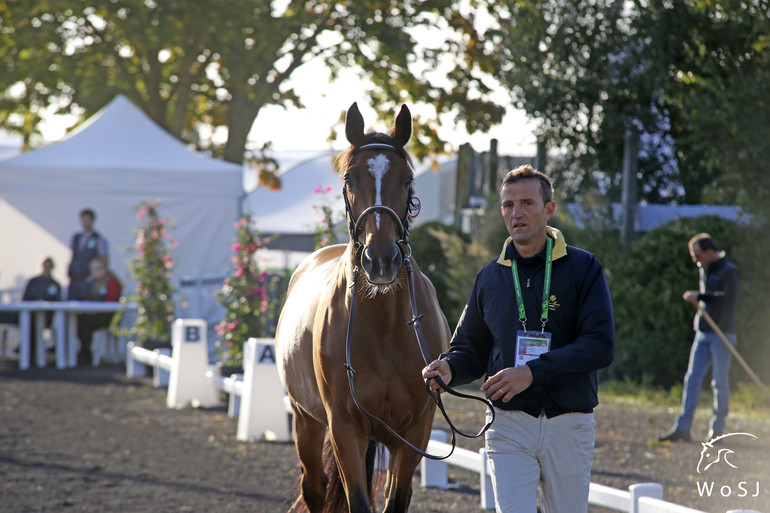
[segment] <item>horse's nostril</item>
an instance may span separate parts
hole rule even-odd
[[[369,247],[366,247],[363,252],[361,258],[361,263],[364,270],[369,276],[372,273],[373,267],[373,261],[370,255]]]
[[[399,248],[394,246],[393,251],[393,255],[391,261],[391,268],[397,270],[401,265],[403,261],[401,256],[401,252],[397,249]]]

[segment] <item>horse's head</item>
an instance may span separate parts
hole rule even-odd
[[[411,160],[404,148],[411,135],[411,115],[406,105],[402,106],[391,133],[364,133],[364,120],[357,106],[354,102],[348,111],[346,119],[346,135],[351,147],[337,156],[336,163],[345,183],[343,193],[348,218],[351,240],[355,247],[368,283],[376,291],[385,292],[396,282],[398,271],[403,263],[402,245],[406,245],[409,227],[408,211],[412,198],[413,170]]]

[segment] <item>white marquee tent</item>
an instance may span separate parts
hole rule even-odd
[[[142,200],[160,200],[159,214],[170,219],[174,225],[170,231],[178,240],[178,246],[171,250],[176,262],[174,285],[179,287],[179,278],[204,275],[223,275],[227,268],[243,191],[241,166],[214,159],[192,151],[156,124],[124,96],[119,96],[59,142],[0,162],[0,262],[0,290],[22,289],[28,278],[39,273],[40,263],[45,256],[52,256],[56,264],[54,275],[63,285],[67,284],[66,272],[71,253],[68,247],[72,234],[80,229],[79,213],[84,207],[92,208],[97,214],[95,228],[109,240],[110,266],[129,288],[133,286],[127,279],[128,260],[133,256],[134,231],[139,225],[135,208]],[[208,305],[199,305],[203,311],[189,313],[206,317],[207,311],[217,307],[211,297]]]

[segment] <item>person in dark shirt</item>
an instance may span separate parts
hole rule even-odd
[[[22,299],[25,301],[39,300],[46,301],[57,301],[61,300],[61,286],[51,275],[54,265],[52,258],[48,257],[43,260],[41,274],[30,279],[27,284]],[[46,314],[46,327],[50,327],[54,313],[49,310]],[[35,318],[33,318],[32,333],[36,332]]]
[[[30,279],[27,284],[22,299],[26,301],[31,300],[56,301],[61,300],[61,285],[53,278],[51,273],[54,267],[54,263],[51,257],[46,257],[42,263],[42,270],[41,274]]]
[[[22,298],[23,301],[57,301],[61,300],[61,286],[51,275],[54,265],[52,258],[46,257],[42,263],[42,271],[40,275],[30,278],[27,283]],[[0,323],[14,324],[18,325],[19,320],[19,316],[18,312],[3,312],[2,320],[0,318]],[[52,319],[53,312],[47,312],[46,319],[46,327],[50,327]],[[32,320],[32,333],[36,333],[35,318],[33,315]]]
[[[61,300],[61,285],[52,277],[51,273],[54,267],[53,258],[47,257],[42,261],[42,270],[40,275],[30,278],[27,283],[22,298],[23,301],[57,301]],[[0,324],[19,325],[19,312],[0,312]],[[35,340],[35,335],[38,331],[37,316],[33,313],[30,320],[31,323],[30,328],[33,341]],[[48,328],[51,327],[53,316],[53,311],[46,311],[44,327]],[[0,336],[4,336],[1,332]]]
[[[68,274],[70,281],[68,289],[68,300],[87,300],[90,293],[86,281],[89,275],[89,266],[92,259],[99,257],[107,268],[109,266],[108,253],[108,247],[106,239],[93,229],[96,217],[95,211],[89,209],[83,209],[80,214],[81,223],[83,230],[73,235],[70,244],[72,252],[72,259],[69,265]]]
[[[538,487],[544,513],[586,513],[595,435],[593,409],[598,403],[597,371],[611,363],[614,355],[614,320],[610,293],[600,262],[589,252],[567,245],[561,232],[546,224],[554,212],[553,189],[549,178],[527,164],[507,173],[500,188],[501,213],[510,237],[505,241],[500,255],[480,271],[450,344],[450,349],[423,369],[423,376],[435,391],[440,387],[432,378],[439,377],[452,387],[486,376],[482,389],[496,409],[494,422],[486,433],[486,447],[498,512],[536,512]]]
[[[694,318],[695,337],[692,343],[688,369],[685,375],[681,410],[672,429],[667,433],[659,437],[659,441],[690,441],[693,417],[699,401],[702,383],[708,370],[712,368],[713,412],[706,441],[723,434],[729,409],[729,371],[732,355],[729,349],[698,309]],[[699,290],[688,290],[683,293],[683,299],[694,305],[701,305],[733,346],[737,344],[736,329],[736,318],[737,302],[741,284],[738,268],[726,258],[724,251],[719,251],[713,238],[708,233],[701,233],[692,237],[688,243],[690,254],[700,273]]]

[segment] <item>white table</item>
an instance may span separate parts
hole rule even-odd
[[[0,311],[19,312],[20,343],[19,354],[19,368],[25,370],[30,367],[32,342],[31,323],[31,317],[33,313],[36,317],[36,332],[34,336],[36,352],[36,363],[38,367],[46,367],[46,353],[42,333],[45,323],[45,315],[47,311],[54,311],[53,325],[56,335],[55,345],[56,349],[56,368],[76,367],[77,363],[77,351],[79,341],[77,335],[77,316],[84,313],[115,312],[119,310],[124,306],[119,302],[67,301],[21,301],[9,303],[0,303]],[[126,309],[131,310],[132,306]]]

